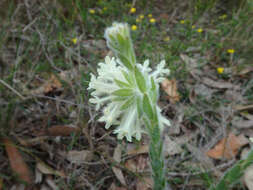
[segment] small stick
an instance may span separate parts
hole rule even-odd
[[[5,86],[8,88],[17,95],[23,100],[25,100],[25,97],[23,96],[17,91],[4,81],[0,79],[0,82]]]

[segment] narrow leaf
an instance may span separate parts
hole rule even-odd
[[[129,84],[119,80],[115,79],[114,78],[115,83],[120,87],[125,88],[130,88],[131,86]]]
[[[23,159],[22,155],[20,153],[16,147],[12,142],[12,141],[7,138],[4,138],[3,141],[4,145],[5,143],[5,148],[9,159],[12,170],[17,174],[20,179],[29,184],[32,184],[32,180],[31,173],[28,166]]]
[[[147,95],[148,94],[144,94],[143,101],[143,110],[146,114],[150,120],[152,120],[154,115],[152,107],[149,99]]]
[[[129,72],[128,74],[126,71],[122,70],[122,73],[124,77],[132,87],[133,84],[134,86],[134,82],[135,82],[133,73]]]
[[[133,96],[132,98],[131,96],[121,107],[121,108],[119,109],[124,110],[128,108],[133,104],[134,100]]]
[[[141,91],[141,92],[145,93],[146,91],[146,82],[144,77],[140,71],[139,71],[137,67],[135,67],[134,73],[135,71],[135,76],[138,87]]]
[[[142,115],[142,104],[141,97],[138,96],[136,99],[137,101],[137,107],[138,117],[140,118]]]
[[[117,55],[118,57],[124,65],[126,67],[130,70],[133,70],[133,67],[131,62],[126,56],[121,53],[118,53]]]
[[[132,96],[133,94],[133,93],[132,89],[119,89],[121,90],[117,90],[112,93],[113,95],[117,96],[121,96],[125,97],[128,96]]]

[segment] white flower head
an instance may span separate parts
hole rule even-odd
[[[98,121],[106,123],[105,128],[107,129],[113,125],[118,127],[114,131],[118,139],[123,139],[125,136],[127,140],[131,142],[133,137],[140,141],[142,135],[140,134],[145,133],[144,121],[139,112],[138,104],[142,103],[143,96],[135,80],[134,74],[127,69],[127,68],[114,58],[106,57],[105,59],[105,63],[98,63],[98,75],[96,78],[92,73],[88,89],[93,90],[91,97],[89,101],[93,104],[96,104],[96,109],[103,108],[103,114]],[[149,62],[148,60],[142,65],[138,63],[137,67],[142,73],[144,77],[147,88],[147,93],[151,93],[152,89],[154,91],[151,80],[153,79],[155,83],[155,93],[159,94],[158,93],[160,79],[170,72],[164,68],[162,64],[162,66],[157,66],[157,70],[153,71],[149,66]],[[161,110],[158,106],[156,107],[159,121],[159,126],[162,130],[165,125],[170,125],[169,121],[161,115]]]

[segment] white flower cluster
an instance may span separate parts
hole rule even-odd
[[[98,121],[106,123],[105,127],[107,130],[110,126],[114,125],[118,126],[114,131],[115,134],[117,134],[118,139],[123,139],[125,136],[127,140],[131,142],[134,136],[137,140],[141,140],[141,134],[145,132],[144,123],[142,116],[140,116],[138,108],[138,100],[142,100],[143,95],[140,91],[136,82],[134,74],[130,71],[118,60],[111,58],[107,56],[105,59],[105,63],[99,63],[98,73],[97,77],[91,74],[91,78],[88,89],[93,91],[91,94],[92,97],[89,101],[94,104],[96,104],[96,110],[103,108],[103,114]],[[155,90],[158,95],[159,83],[165,78],[162,78],[170,73],[169,69],[165,69],[165,61],[161,61],[161,63],[157,65],[156,70],[152,72],[152,70],[149,66],[149,62],[147,59],[142,66],[142,64],[137,64],[137,67],[143,75],[145,79],[148,92],[152,87],[151,77],[154,81],[156,86]],[[157,105],[156,107],[158,116],[159,126],[162,131],[164,125],[170,125],[170,122],[166,118],[161,115],[161,110]]]

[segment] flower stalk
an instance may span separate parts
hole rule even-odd
[[[106,123],[105,128],[107,129],[113,125],[119,126],[114,131],[118,139],[123,139],[124,137],[131,142],[133,137],[140,141],[142,133],[147,133],[150,138],[150,144],[149,149],[152,171],[153,171],[152,175],[154,182],[154,190],[162,190],[168,187],[167,185],[164,168],[163,145],[161,134],[164,126],[170,126],[170,122],[161,114],[161,110],[157,104],[159,96],[159,83],[163,81],[165,76],[169,74],[169,69],[165,69],[165,61],[160,62],[154,71],[149,67],[149,61],[147,60],[142,64],[137,63],[128,25],[125,23],[115,23],[104,32],[108,47],[112,50],[116,57],[116,59],[107,57],[105,59],[105,63],[99,63],[98,73],[98,77],[95,77],[92,73],[90,83],[88,89],[94,90],[91,94],[90,102],[96,104],[96,108],[97,110],[103,107],[103,114],[99,121]]]

